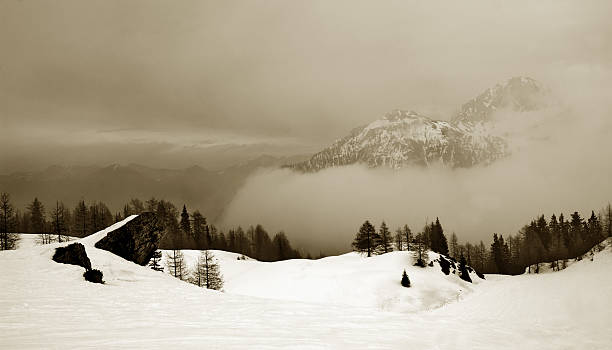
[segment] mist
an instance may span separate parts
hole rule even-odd
[[[612,188],[609,183],[612,172],[612,141],[611,102],[605,97],[611,85],[610,74],[591,66],[571,66],[555,72],[554,79],[546,81],[556,101],[543,111],[524,113],[499,112],[495,117],[497,121],[496,131],[508,137],[512,153],[509,157],[489,165],[465,169],[452,169],[437,165],[427,168],[414,167],[400,170],[372,169],[359,165],[328,169],[315,173],[304,174],[285,169],[265,169],[252,176],[231,202],[224,216],[224,225],[229,226],[261,223],[272,233],[283,229],[293,243],[309,251],[331,253],[348,250],[355,234],[366,218],[378,227],[383,220],[393,229],[407,223],[414,232],[419,232],[427,222],[439,217],[447,235],[456,232],[460,241],[489,242],[493,233],[514,234],[538,214],[550,215],[578,211],[585,215],[597,210],[612,199]]]

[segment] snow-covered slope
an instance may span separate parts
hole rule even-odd
[[[239,254],[213,250],[225,280],[224,290],[228,293],[267,298],[325,304],[365,307],[402,312],[412,312],[436,308],[458,300],[475,288],[473,284],[463,281],[456,274],[444,275],[437,263],[432,267],[421,268],[413,266],[414,262],[411,252],[393,252],[367,258],[355,252],[316,260],[298,259],[275,262],[262,262],[251,259],[238,261]],[[201,251],[191,250],[182,250],[188,266],[192,271]],[[398,283],[405,268],[412,284],[412,288],[402,288]],[[471,277],[476,285],[484,281],[472,273]],[[438,259],[438,254],[429,252],[431,260]]]
[[[70,348],[133,348],[166,349],[173,347],[184,349],[318,349],[322,348],[381,349],[413,348],[422,349],[609,349],[612,337],[609,326],[612,319],[612,275],[608,272],[612,264],[612,251],[610,247],[594,256],[593,261],[583,260],[558,273],[509,277],[487,275],[487,281],[477,285],[464,298],[433,310],[410,313],[374,308],[268,299],[205,290],[142,266],[134,264],[105,251],[93,248],[93,242],[82,240],[93,265],[104,272],[105,285],[88,283],[82,279],[83,268],[55,263],[50,259],[57,244],[0,252],[0,346],[11,349]],[[321,262],[330,270],[338,263],[340,271],[348,266],[349,255],[325,259]],[[370,282],[354,270],[355,288],[365,288]],[[297,281],[281,274],[274,286]],[[374,264],[387,264],[385,256],[370,261]],[[314,294],[321,285],[307,285]],[[247,278],[250,272],[245,269],[240,278]],[[391,254],[388,259],[396,259],[400,254]],[[415,273],[413,282],[420,280]]]
[[[469,167],[479,164],[488,164],[509,154],[507,141],[492,131],[495,112],[506,109],[517,112],[533,111],[543,107],[543,98],[545,91],[538,82],[530,78],[516,77],[486,90],[481,94],[463,105],[451,122],[435,120],[412,111],[396,110],[369,124],[355,129],[347,136],[338,140],[332,145],[313,155],[309,160],[289,166],[300,171],[316,171],[330,167],[362,163],[370,167],[386,166],[392,168],[400,168],[412,165],[428,166],[433,163],[440,163],[452,167]]]

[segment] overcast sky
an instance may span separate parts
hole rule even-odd
[[[395,108],[412,109],[439,119],[447,118],[459,105],[491,85],[515,75],[527,75],[547,83],[554,80],[559,68],[576,67],[610,73],[612,58],[611,2],[521,1],[444,2],[378,1],[102,1],[1,1],[0,5],[0,173],[46,166],[53,163],[72,164],[104,162],[133,162],[159,166],[204,165],[212,147],[252,146],[253,151],[276,154],[310,152]]]

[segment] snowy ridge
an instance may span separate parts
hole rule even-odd
[[[289,166],[295,169],[306,172],[315,171],[330,167],[362,163],[370,167],[386,166],[395,169],[413,165],[426,166],[437,163],[452,167],[469,167],[480,164],[488,164],[509,154],[507,141],[491,132],[495,112],[504,109],[520,112],[536,110],[543,107],[545,91],[538,82],[530,78],[516,77],[488,89],[477,97],[464,104],[459,112],[453,117],[451,122],[435,120],[412,111],[396,110],[369,124],[355,129],[350,134],[314,155],[307,161]]]
[[[266,299],[206,290],[120,258],[109,252],[86,246],[92,264],[104,272],[105,286],[83,281],[81,267],[56,263],[51,260],[55,244],[0,252],[0,326],[3,346],[13,349],[67,348],[133,348],[166,349],[178,346],[184,349],[287,349],[366,348],[389,349],[405,348],[442,349],[608,349],[612,339],[608,324],[612,317],[612,275],[608,272],[612,262],[612,247],[596,253],[593,260],[585,259],[557,273],[513,276],[486,275],[488,281],[470,286],[473,292],[463,294],[457,299],[447,299],[443,307],[414,313],[396,312],[393,299],[389,307],[366,308],[328,303],[324,305],[276,299]],[[399,252],[368,259],[350,254],[313,261],[301,260],[282,263],[265,263],[242,261],[244,268],[233,277],[228,265],[233,256],[217,252],[226,281],[243,280],[254,288],[258,283],[260,290],[276,275],[273,287],[299,282],[300,278],[287,279],[285,267],[294,271],[310,264],[318,266],[301,275],[309,281],[301,286],[315,293],[331,278],[340,280],[344,286],[359,290],[381,282],[380,289],[390,295],[406,288],[399,286],[400,273],[397,269],[408,262]],[[386,283],[387,275],[371,281],[373,269],[367,265],[394,265]],[[417,272],[408,272],[415,288],[422,283]],[[251,274],[268,277],[259,283],[249,279]],[[422,273],[438,269],[428,266]],[[437,297],[434,290],[428,297]]]
[[[261,262],[253,259],[239,260],[240,254],[211,250],[219,263],[225,282],[224,291],[233,294],[290,301],[372,308],[382,310],[401,312],[414,312],[433,309],[456,301],[473,290],[478,283],[486,282],[470,272],[474,284],[463,281],[456,274],[444,275],[438,263],[424,268],[414,266],[413,252],[396,251],[367,258],[357,253],[351,253],[314,260],[297,259],[275,262]],[[182,250],[188,268],[193,270],[198,258],[200,250]],[[405,268],[412,283],[412,288],[404,288],[399,285],[401,274]],[[438,259],[438,253],[429,252],[430,260]],[[167,252],[163,253],[165,261]]]

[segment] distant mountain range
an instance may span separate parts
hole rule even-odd
[[[277,167],[287,162],[306,158],[302,156],[289,158],[283,157],[262,156],[218,171],[211,171],[198,166],[181,169],[159,169],[136,164],[122,165],[115,164],[103,167],[93,166],[78,166],[74,167],[52,166],[40,172],[17,172],[6,175],[0,175],[0,192],[4,191],[11,194],[13,202],[20,211],[37,196],[48,209],[59,200],[72,207],[81,199],[88,201],[97,200],[105,202],[111,210],[120,211],[124,204],[132,197],[139,198],[143,201],[153,196],[171,201],[177,205],[186,204],[191,210],[198,209],[210,220],[217,220],[224,209],[247,178],[256,170],[263,167]]]
[[[315,154],[308,160],[289,165],[291,168],[305,172],[312,172],[326,168],[361,163],[371,167],[385,166],[392,168],[400,168],[408,166],[427,166],[433,163],[440,163],[452,167],[469,167],[479,164],[488,164],[509,154],[507,140],[491,133],[497,111],[508,110],[519,112],[532,111],[542,108],[547,92],[536,80],[524,77],[516,77],[486,90],[478,96],[464,104],[456,114],[448,121],[435,120],[413,111],[396,110],[386,114],[383,118],[352,130],[349,135],[338,140],[330,146]]]

